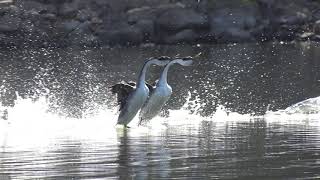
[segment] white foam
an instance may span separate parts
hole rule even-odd
[[[69,118],[55,114],[49,111],[50,107],[48,101],[44,96],[35,101],[30,98],[24,99],[18,96],[14,107],[1,107],[0,109],[7,109],[8,113],[8,120],[0,120],[0,142],[6,146],[15,146],[23,148],[27,147],[30,148],[45,147],[49,144],[54,144],[55,139],[82,139],[98,141],[108,139],[113,142],[122,134],[124,130],[116,127],[117,111],[117,107],[112,107],[95,105],[96,113],[84,116],[82,119]],[[286,110],[281,110],[274,112],[269,111],[263,116],[256,117],[249,114],[240,114],[229,110],[222,106],[218,106],[216,112],[209,117],[202,117],[198,110],[202,107],[196,103],[197,101],[191,101],[189,97],[186,103],[180,110],[169,110],[169,117],[156,116],[146,127],[136,125],[138,121],[137,117],[129,125],[132,127],[128,130],[131,136],[139,136],[147,134],[155,134],[163,132],[169,126],[174,126],[187,124],[197,128],[201,121],[211,121],[223,124],[232,121],[250,121],[263,118],[269,123],[275,122],[292,123],[298,123],[302,121],[310,120],[314,123],[319,123],[320,117],[319,113],[313,114],[307,114],[300,112],[290,113]],[[311,101],[307,101],[310,105]],[[315,104],[317,107],[319,104]]]

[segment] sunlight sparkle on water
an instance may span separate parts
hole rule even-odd
[[[96,116],[82,119],[75,119],[59,116],[48,111],[49,107],[45,98],[41,96],[36,102],[31,99],[26,99],[18,98],[14,107],[8,109],[8,121],[1,120],[0,129],[0,138],[2,142],[6,139],[6,146],[28,146],[32,147],[45,146],[51,143],[55,139],[64,138],[91,139],[112,138],[116,134],[114,126],[115,122],[111,121],[116,118],[114,110],[105,108],[105,110],[98,113]]]
[[[43,147],[53,143],[57,139],[83,139],[88,140],[115,141],[117,136],[121,135],[123,129],[116,126],[117,112],[117,107],[94,107],[99,110],[97,114],[80,119],[75,119],[63,117],[48,111],[49,108],[46,97],[41,97],[35,101],[31,99],[24,99],[19,97],[13,108],[1,107],[2,108],[7,108],[9,116],[7,121],[1,120],[0,127],[0,142],[6,146],[12,146],[24,148],[26,147],[30,148]],[[192,114],[187,106],[197,101],[192,101],[188,98],[186,104],[179,110],[170,110],[170,117],[155,117],[150,123],[145,126],[137,126],[138,118],[136,117],[129,125],[131,126],[130,131],[130,136],[139,136],[147,134],[158,134],[162,132],[169,126],[183,125],[188,124],[195,128],[199,127],[199,122],[204,121],[212,121],[222,125],[228,122],[251,121],[263,118],[268,122],[283,122],[287,123],[291,121],[295,123],[303,121],[307,119],[316,120],[319,118],[319,113],[306,115],[301,113],[289,114],[283,110],[275,112],[267,112],[266,115],[257,117],[247,114],[240,114],[236,112],[232,112],[219,105],[216,111],[211,117],[202,117],[196,109]],[[197,104],[193,104],[194,109],[200,108]],[[319,121],[311,121],[315,123]]]
[[[24,99],[18,96],[14,107],[0,107],[8,110],[8,120],[1,120],[0,129],[1,130],[0,137],[1,142],[7,146],[11,146],[23,148],[32,148],[45,147],[53,144],[56,139],[67,139],[100,140],[105,141],[106,139],[113,140],[118,136],[121,135],[122,127],[117,127],[116,122],[118,111],[116,107],[94,107],[100,111],[93,115],[79,119],[63,117],[49,111],[49,105],[46,98],[43,96],[36,100],[29,98]],[[199,123],[199,119],[203,119],[200,115],[192,114],[187,110],[182,109],[180,110],[174,110],[170,111],[170,117],[166,118],[162,117],[156,117],[146,126],[137,126],[138,118],[136,117],[130,124],[130,134],[133,136],[139,136],[147,134],[156,134],[162,132],[168,125],[192,123],[195,125]]]
[[[114,140],[121,130],[121,128],[116,127],[117,111],[117,107],[95,107],[100,110],[94,115],[79,119],[67,118],[53,113],[49,111],[49,107],[46,97],[41,97],[35,101],[31,99],[25,99],[18,97],[14,107],[1,107],[8,109],[8,121],[1,120],[0,128],[1,132],[0,134],[2,143],[5,141],[6,146],[15,146],[24,147],[26,146],[35,148],[41,146],[47,146],[55,141],[55,139],[62,139],[71,138],[69,139],[104,140],[107,138]],[[221,110],[216,113],[215,118],[209,117],[202,117],[196,113],[192,113],[184,107],[179,110],[170,110],[170,117],[156,117],[146,126],[137,126],[138,118],[136,117],[130,124],[130,134],[134,136],[138,136],[146,134],[156,134],[161,132],[166,129],[168,125],[192,124],[195,127],[199,125],[199,121],[202,120],[210,121],[211,120],[223,119],[228,116]],[[241,117],[238,113],[237,117],[232,115],[233,119]],[[189,101],[185,104],[190,103]]]

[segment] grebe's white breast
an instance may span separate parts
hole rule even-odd
[[[140,122],[149,120],[156,116],[161,110],[161,109],[163,106],[169,99],[172,93],[172,89],[170,85],[166,84],[165,85],[161,85],[156,87],[155,89],[151,94],[148,100],[144,106],[143,106],[139,116],[140,118]]]
[[[164,66],[168,64],[170,62],[168,57],[161,57],[157,58],[152,58],[145,62],[143,67],[141,71],[140,72],[138,80],[136,84],[136,89],[133,88],[130,84],[128,85],[119,84],[112,86],[112,92],[118,94],[118,102],[120,106],[120,113],[118,119],[118,123],[116,124],[122,124],[126,126],[135,116],[137,113],[141,108],[147,99],[149,94],[149,90],[145,82],[145,78],[147,70],[148,67],[152,64],[160,66]]]
[[[166,102],[167,102],[170,97],[172,93],[172,88],[168,85],[167,81],[167,77],[168,71],[171,65],[177,63],[184,66],[189,66],[192,64],[192,60],[189,58],[178,58],[174,60],[173,60],[169,63],[168,63],[164,69],[158,82],[157,83],[156,87],[150,96],[146,103],[142,108],[139,115],[140,120],[139,124],[144,123],[149,120],[156,116],[161,110],[161,109]]]
[[[147,86],[145,84],[143,87],[135,89],[129,96],[126,104],[120,113],[118,120],[118,124],[127,124],[134,118],[137,113],[141,108],[147,99],[149,94],[149,90]]]

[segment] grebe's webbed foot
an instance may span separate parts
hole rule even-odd
[[[129,128],[131,128],[129,126],[125,125],[123,126],[128,129]]]

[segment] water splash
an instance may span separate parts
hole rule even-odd
[[[49,100],[48,96],[42,96],[36,99],[32,98],[23,98],[17,94],[17,99],[15,102],[15,106],[9,107],[0,106],[1,113],[7,112],[9,114],[1,116],[7,116],[7,121],[1,121],[2,123],[6,122],[10,124],[18,124],[22,125],[35,124],[39,126],[46,124],[57,124],[57,122],[66,121],[78,121],[76,122],[85,121],[95,122],[99,121],[107,123],[105,124],[115,125],[118,113],[117,107],[113,104],[109,105],[94,104],[96,103],[90,104],[91,108],[96,110],[94,114],[90,110],[82,112],[84,114],[83,118],[70,118],[51,111],[51,103]],[[287,117],[300,117],[304,119],[307,117],[318,117],[320,110],[320,97],[312,98],[306,100],[295,104],[283,110],[274,111],[267,111],[264,116],[256,116],[249,114],[242,114],[235,112],[233,112],[222,105],[217,106],[215,113],[207,117],[200,116],[201,109],[203,106],[197,98],[191,99],[191,93],[189,92],[184,105],[178,110],[169,110],[169,116],[167,117],[158,116],[151,121],[148,126],[149,127],[155,123],[176,123],[180,121],[185,123],[193,120],[200,121],[240,121],[257,118],[266,118],[278,116],[282,118]],[[138,118],[137,117],[129,124],[134,127],[137,127]]]
[[[50,111],[50,103],[47,96],[42,96],[35,100],[32,98],[23,98],[18,95],[14,107],[5,107],[1,106],[0,109],[8,112],[8,120],[0,120],[0,136],[2,141],[8,143],[13,146],[22,146],[27,145],[31,147],[46,146],[50,143],[52,143],[54,139],[61,138],[100,139],[116,139],[119,134],[122,130],[116,127],[116,121],[118,112],[117,107],[104,105],[92,104],[93,108],[97,111],[95,114],[90,113],[82,118],[69,118]],[[169,110],[169,117],[156,116],[146,127],[137,126],[138,118],[136,117],[129,125],[131,126],[130,130],[132,135],[138,136],[147,133],[158,133],[171,126],[183,125],[188,124],[196,128],[201,121],[211,121],[222,124],[229,122],[250,121],[257,119],[264,119],[268,122],[294,121],[293,122],[305,121],[306,119],[319,120],[320,97],[310,99],[293,105],[285,109],[274,112],[269,111],[263,116],[255,116],[248,114],[240,114],[229,110],[223,106],[219,105],[214,114],[210,116],[206,117],[201,116],[199,112],[202,105],[197,103],[197,99],[191,100],[191,94],[190,92],[186,102],[180,110]]]
[[[284,110],[287,114],[319,114],[320,112],[320,97],[316,97],[314,98],[310,98],[308,99],[295,104],[289,107]]]
[[[290,106],[285,109],[276,111],[267,111],[265,115],[263,117],[267,122],[272,123],[276,122],[279,123],[297,123],[306,122],[310,124],[319,124],[320,122],[320,97],[315,97],[297,103]]]

